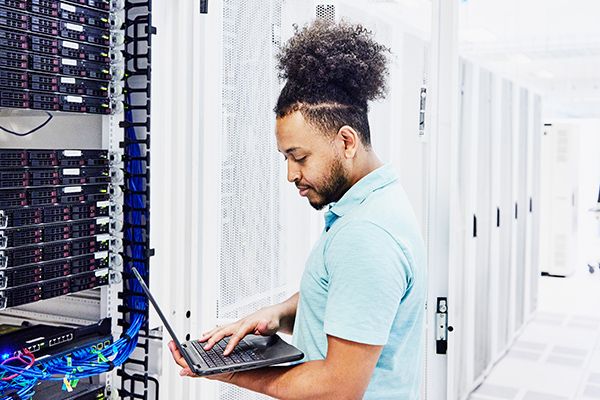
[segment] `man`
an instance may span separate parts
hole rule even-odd
[[[280,76],[287,81],[276,106],[276,133],[278,149],[287,161],[288,179],[316,210],[328,206],[325,216],[325,228],[307,261],[299,292],[283,303],[263,309],[233,324],[216,328],[201,337],[207,349],[226,336],[232,336],[224,355],[229,354],[238,342],[249,333],[269,335],[279,331],[293,334],[294,344],[306,354],[304,362],[296,366],[273,367],[216,376],[220,380],[282,399],[419,399],[424,342],[423,337],[426,282],[425,249],[413,211],[393,169],[380,161],[372,149],[367,114],[369,101],[385,95],[387,49],[373,41],[369,32],[359,25],[325,23],[321,21],[296,32],[279,56]],[[177,363],[183,367],[182,375],[192,375],[172,341],[169,346]]]

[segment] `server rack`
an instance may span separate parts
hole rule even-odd
[[[55,327],[63,323],[75,324],[90,320],[89,304],[100,304],[99,315],[112,317],[111,333],[70,344],[61,342],[62,353],[55,350],[46,361],[33,364],[50,370],[63,368],[62,362],[76,355],[98,358],[97,377],[68,394],[64,389],[79,382],[74,372],[66,374],[63,386],[44,382],[31,389],[3,385],[0,389],[0,398],[73,399],[115,397],[137,399],[157,398],[158,381],[148,374],[148,306],[131,274],[131,267],[136,266],[145,279],[149,278],[148,261],[153,252],[149,245],[149,205],[151,36],[156,32],[151,23],[151,1],[119,0],[0,0],[0,119],[12,118],[18,120],[45,112],[49,119],[35,129],[27,133],[11,132],[17,136],[37,135],[33,140],[24,140],[22,148],[0,148],[0,322],[8,321],[16,326],[6,325],[6,329],[20,331],[16,321],[34,319],[48,322]],[[92,126],[102,138],[102,145],[81,146],[81,139],[71,147],[55,148],[51,138],[45,139],[46,126],[53,118],[66,126],[73,126],[69,118]],[[87,305],[83,316],[44,313],[58,304]],[[127,343],[112,361],[104,357],[102,351],[116,342]],[[26,359],[42,348],[30,346],[13,354]],[[102,286],[101,295],[86,291]],[[73,334],[64,334],[59,339],[68,342]],[[133,354],[130,359],[119,358],[122,354]],[[63,295],[79,292],[82,297]]]

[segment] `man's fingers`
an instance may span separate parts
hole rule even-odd
[[[201,341],[199,342],[204,342],[206,341],[213,335],[220,330],[224,328],[225,327],[219,326],[218,326],[214,328],[213,329],[202,334],[199,340]]]
[[[226,356],[230,354],[234,349],[237,344],[249,333],[254,332],[253,324],[245,323],[232,335],[223,353]]]
[[[215,333],[209,338],[204,347],[205,350],[209,350],[218,342],[222,339],[227,336],[230,336],[233,332],[228,326],[228,329],[221,330]]]
[[[255,331],[254,333],[258,335],[262,335],[266,334],[269,330],[269,326],[268,328],[269,322],[267,321],[260,321],[256,326]]]

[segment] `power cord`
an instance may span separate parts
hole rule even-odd
[[[7,133],[20,137],[24,137],[34,133],[46,126],[53,118],[53,115],[49,112],[45,111],[48,117],[43,123],[27,132],[21,133],[13,131],[4,127],[0,126],[0,130],[1,130]]]

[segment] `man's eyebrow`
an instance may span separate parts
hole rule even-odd
[[[288,154],[300,149],[299,147],[292,147],[284,151],[284,154]]]

